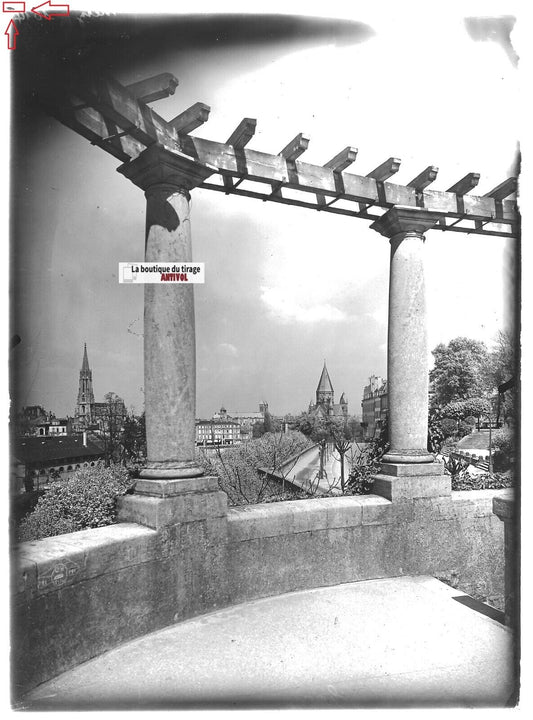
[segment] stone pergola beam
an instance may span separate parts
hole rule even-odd
[[[257,119],[248,118],[244,118],[230,136],[226,142],[226,144],[231,146],[235,149],[242,149],[248,144],[255,134],[257,122]]]
[[[502,201],[510,195],[516,192],[518,183],[516,177],[510,177],[501,183],[485,195],[484,197],[492,198],[497,201]]]
[[[358,149],[348,146],[330,160],[324,164],[324,167],[332,170],[337,173],[342,172],[355,162],[358,153]]]
[[[210,107],[204,103],[198,102],[193,105],[170,121],[170,125],[179,133],[188,134],[202,125],[208,120],[210,112]]]
[[[199,187],[250,197],[374,220],[379,218],[378,208],[388,209],[397,205],[423,208],[441,215],[440,228],[457,232],[514,237],[518,230],[518,217],[515,200],[505,200],[516,188],[516,178],[509,179],[483,197],[463,194],[475,186],[473,172],[446,192],[427,189],[430,172],[423,179],[419,176],[408,185],[395,184],[387,181],[401,166],[398,158],[389,158],[366,176],[356,175],[345,171],[354,148],[348,148],[323,166],[317,166],[297,160],[308,146],[309,139],[301,133],[277,155],[262,152],[245,147],[251,139],[256,121],[244,119],[228,140],[233,142],[222,143],[195,137],[187,134],[207,119],[209,107],[202,103],[197,103],[169,123],[159,116],[143,101],[171,88],[178,81],[170,74],[165,74],[125,87],[112,78],[84,78],[74,81],[66,78],[63,90],[56,90],[62,83],[56,83],[46,98],[48,110],[65,124],[123,162],[134,159],[148,147],[157,143],[172,150],[181,151],[200,164],[213,167],[223,177],[223,185],[205,182]],[[283,188],[309,193],[309,200],[283,197]],[[238,186],[244,179],[265,185],[265,193]],[[334,206],[338,200],[348,201],[354,205]]]
[[[413,187],[416,191],[420,192],[424,190],[429,185],[434,182],[437,177],[438,173],[438,168],[433,166],[428,166],[426,169],[407,184],[407,187]]]
[[[280,151],[279,156],[280,156],[289,161],[294,161],[308,149],[310,138],[302,133],[300,133],[292,140]]]
[[[447,190],[448,193],[453,193],[459,195],[463,195],[469,192],[477,186],[479,182],[480,178],[480,173],[469,173]]]
[[[374,179],[381,182],[385,181],[393,175],[398,172],[401,163],[400,159],[391,157],[369,173],[368,173],[366,177]]]
[[[127,85],[126,88],[137,100],[143,103],[147,103],[162,99],[174,94],[175,90],[179,83],[177,79],[170,73],[162,73],[150,78]]]

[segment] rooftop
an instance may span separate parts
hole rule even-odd
[[[13,455],[20,461],[25,463],[44,462],[55,460],[65,460],[77,457],[88,456],[99,456],[103,455],[103,450],[90,440],[84,445],[82,436],[62,436],[58,437],[26,437],[17,439],[14,444]]]

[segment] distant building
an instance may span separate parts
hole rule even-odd
[[[82,361],[82,365],[79,376],[79,387],[75,413],[76,424],[82,428],[88,428],[93,422],[93,409],[95,402],[92,380],[92,372],[89,366],[86,343],[84,346],[84,352]]]
[[[68,418],[59,419],[53,418],[47,421],[41,421],[35,424],[33,430],[33,435],[40,437],[68,436],[71,432],[71,420]]]
[[[241,427],[239,423],[235,421],[227,419],[213,419],[211,420],[198,420],[196,423],[196,441],[197,445],[206,446],[222,446],[238,444],[241,440]]]
[[[86,345],[85,343],[81,369],[79,376],[79,386],[75,414],[75,426],[77,430],[92,429],[104,432],[112,432],[120,430],[123,426],[126,415],[126,409],[123,399],[111,393],[111,399],[105,402],[95,402],[92,374],[89,364]]]
[[[309,405],[309,413],[325,417],[344,418],[348,418],[348,400],[342,392],[338,405],[334,401],[334,392],[325,361],[316,391],[316,402]]]
[[[15,441],[12,455],[13,467],[12,490],[16,493],[46,488],[52,479],[65,479],[78,469],[95,465],[97,461],[104,458],[104,450],[97,444],[87,439],[87,433],[77,436],[51,437],[25,437],[19,438]]]
[[[362,419],[363,435],[365,440],[370,440],[379,435],[381,429],[386,418],[388,410],[388,388],[387,381],[379,376],[372,375],[369,379],[369,385],[364,387],[362,404]]]
[[[218,412],[213,415],[213,420],[230,420],[235,421],[240,425],[246,425],[253,424],[257,422],[264,422],[265,416],[268,412],[268,403],[264,401],[259,404],[259,412],[249,411],[228,411],[223,406]]]

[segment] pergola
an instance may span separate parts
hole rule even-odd
[[[430,165],[404,186],[389,181],[400,168],[400,159],[390,157],[365,176],[346,171],[356,162],[357,149],[347,146],[321,167],[301,161],[310,139],[300,133],[275,155],[248,148],[255,134],[256,119],[244,118],[224,143],[203,139],[190,134],[208,120],[210,108],[199,101],[170,121],[165,121],[148,104],[173,94],[179,82],[168,72],[124,87],[114,78],[71,76],[45,94],[47,110],[64,124],[121,161],[118,171],[144,191],[147,199],[146,262],[191,261],[190,192],[196,187],[373,221],[371,227],[391,240],[389,304],[388,363],[390,446],[374,490],[390,499],[405,497],[423,482],[426,494],[441,494],[446,481],[440,466],[427,450],[428,379],[423,244],[428,229],[517,238],[520,224],[515,200],[510,199],[517,189],[517,178],[508,178],[484,196],[471,195],[481,176],[471,172],[445,191],[430,189],[439,169]],[[161,498],[202,489],[202,469],[195,461],[195,332],[193,287],[180,284],[145,285],[144,354],[147,448],[147,463],[130,501],[135,505],[148,495]]]

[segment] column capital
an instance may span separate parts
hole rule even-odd
[[[371,225],[370,227],[381,234],[391,239],[396,235],[401,234],[414,233],[422,235],[436,224],[440,217],[438,213],[432,213],[422,208],[407,206],[394,206]]]
[[[216,167],[202,163],[189,156],[177,151],[169,149],[159,144],[154,144],[145,150],[136,158],[119,166],[118,171],[133,182],[137,186],[146,191],[154,186],[165,185],[178,190],[184,190],[188,191],[196,187],[216,171]]]

